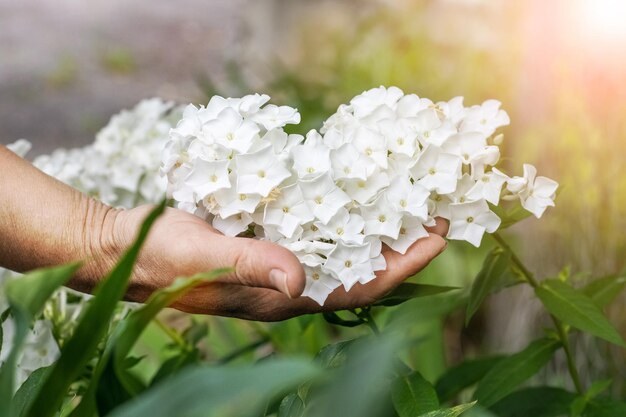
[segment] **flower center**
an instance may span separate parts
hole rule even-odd
[[[382,214],[378,216],[378,221],[382,223],[384,223],[386,220],[386,216],[383,214]]]
[[[404,142],[404,138],[400,137],[396,139],[396,141],[398,145],[403,145],[405,141]]]
[[[314,200],[316,204],[321,205],[323,202],[323,197],[321,196],[316,196]]]
[[[212,175],[210,178],[211,182],[217,182],[218,178],[216,175]]]
[[[372,149],[371,148],[367,148],[365,149],[365,153],[367,156],[371,156],[373,153]]]
[[[314,232],[318,231],[319,229],[316,225],[313,224],[310,226],[310,230]]]
[[[428,171],[429,174],[432,175],[436,174],[437,171],[436,170],[434,167],[431,167]]]
[[[266,174],[267,173],[263,170],[259,170],[257,174],[259,178],[265,178]]]
[[[400,206],[404,208],[408,205],[407,204],[406,200],[402,199],[401,199],[399,203]]]
[[[319,273],[315,272],[311,275],[311,278],[316,281],[319,280],[320,276]]]
[[[313,173],[315,172],[315,168],[313,167],[309,167],[307,168],[306,169],[307,173]]]
[[[226,139],[229,141],[232,141],[234,138],[234,134],[231,132],[230,132],[226,135]]]
[[[289,207],[283,207],[282,210],[284,213],[289,213]]]
[[[352,266],[352,261],[350,260],[346,260],[344,263],[345,267],[347,268],[351,268]]]
[[[336,231],[339,236],[343,235],[344,233],[344,229],[340,227],[336,229]]]
[[[241,201],[245,201],[247,198],[248,197],[244,194],[239,194],[239,200]]]
[[[466,197],[465,196],[461,196],[459,199],[459,200],[460,203],[464,203],[466,201]]]
[[[358,187],[361,188],[365,188],[366,184],[365,181],[359,181],[357,184]]]
[[[468,216],[470,217],[467,217],[466,221],[468,222],[466,223],[470,223],[474,222],[474,218],[472,216]]]
[[[430,133],[429,131],[425,131],[423,134],[424,138],[428,139],[430,137]]]
[[[343,170],[345,174],[349,174],[351,172],[351,168],[347,166],[343,168]]]
[[[481,180],[486,183],[490,182],[490,178],[487,176],[483,176]]]
[[[406,229],[403,227],[401,227],[399,233],[399,234],[403,235],[406,234]]]

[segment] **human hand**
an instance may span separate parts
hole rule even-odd
[[[376,279],[367,284],[356,284],[348,294],[341,286],[331,294],[323,307],[307,297],[299,297],[305,287],[305,275],[299,260],[287,249],[270,242],[246,238],[225,237],[200,218],[176,209],[168,208],[156,222],[149,234],[139,257],[127,296],[130,301],[143,301],[155,290],[168,286],[177,276],[188,276],[222,267],[235,267],[235,272],[194,289],[175,303],[173,307],[186,312],[236,317],[264,321],[276,321],[303,314],[360,307],[370,304],[422,269],[447,246],[443,237],[447,232],[447,223],[440,218],[436,226],[429,229],[430,236],[417,241],[403,256],[384,246],[383,253],[387,262],[387,270],[378,272]],[[131,245],[141,224],[151,209],[148,205],[133,209],[115,212],[104,233],[108,248],[126,248]],[[104,252],[115,253],[113,249]]]

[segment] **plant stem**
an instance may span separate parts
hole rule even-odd
[[[550,316],[555,326],[566,356],[568,369],[576,390],[579,394],[583,394],[584,392],[577,369],[576,369],[574,356],[569,342],[568,333],[561,321],[551,314]],[[494,239],[503,250],[508,251],[511,255],[511,260],[520,271],[529,285],[530,285],[534,288],[541,286],[534,276],[526,267],[515,253],[502,237],[497,233],[493,233],[492,235]]]
[[[370,308],[363,308],[359,316],[365,320],[367,324],[375,335],[380,335],[380,330],[370,312]]]
[[[165,333],[172,339],[172,341],[185,350],[189,348],[187,344],[183,338],[174,330],[157,319],[154,319],[155,324]]]

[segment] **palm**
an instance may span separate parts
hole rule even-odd
[[[186,276],[223,267],[235,266],[236,272],[193,290],[173,306],[187,312],[239,317],[247,319],[270,321],[281,320],[302,314],[359,307],[370,304],[422,269],[444,249],[445,243],[441,236],[445,234],[447,226],[443,221],[431,230],[431,236],[415,243],[404,256],[385,248],[383,252],[387,262],[387,270],[377,274],[377,279],[365,285],[357,284],[347,294],[341,286],[331,294],[323,308],[307,297],[291,298],[275,289],[275,284],[268,281],[267,275],[271,267],[289,271],[288,289],[290,294],[300,294],[304,286],[304,274],[297,259],[287,250],[272,243],[245,238],[231,238],[223,236],[200,218],[175,209],[168,209],[155,224],[142,251],[129,292],[129,299],[142,301],[154,290],[169,285],[176,276]],[[123,231],[136,230],[150,207],[141,207],[127,212],[121,223]],[[122,239],[129,243],[133,237],[122,231]]]

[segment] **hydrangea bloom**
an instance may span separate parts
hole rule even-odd
[[[497,100],[488,100],[480,105],[464,107],[461,96],[439,104],[412,94],[406,95],[396,87],[378,87],[356,96],[326,120],[319,132],[313,129],[305,137],[284,132],[285,125],[299,123],[300,117],[296,109],[268,104],[269,96],[256,94],[238,98],[213,97],[206,106],[188,105],[177,127],[172,129],[163,157],[162,172],[168,178],[168,194],[175,199],[178,207],[205,219],[224,234],[233,236],[243,233],[274,242],[291,250],[302,262],[308,279],[303,293],[321,304],[334,289],[341,285],[347,290],[357,283],[366,283],[375,278],[375,272],[387,268],[381,253],[382,243],[403,254],[414,242],[429,235],[425,227],[434,225],[435,216],[450,220],[448,238],[467,241],[478,247],[485,232],[492,233],[500,226],[500,218],[489,208],[504,199],[519,198],[523,207],[539,217],[553,202],[557,183],[544,177],[537,177],[533,166],[524,165],[524,177],[509,177],[494,167],[500,158],[499,142],[492,137],[498,128],[510,122]]]

